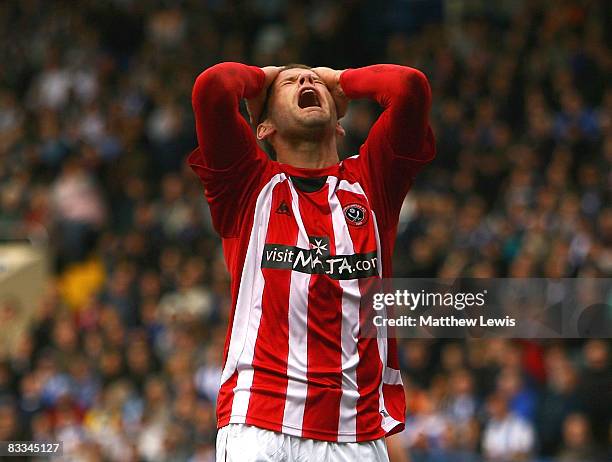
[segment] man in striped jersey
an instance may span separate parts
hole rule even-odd
[[[434,138],[428,123],[431,94],[426,77],[415,69],[394,65],[378,65],[342,71],[301,66],[259,68],[236,63],[222,63],[205,70],[197,79],[192,93],[199,146],[187,160],[202,181],[215,228],[222,237],[225,259],[232,278],[232,309],[224,353],[224,362],[217,411],[218,422],[217,461],[388,461],[384,438],[403,429],[405,404],[395,342],[382,332],[379,338],[366,338],[360,328],[360,306],[364,290],[373,279],[391,276],[391,260],[400,208],[417,171],[435,156]],[[372,98],[384,108],[358,155],[339,161],[335,139],[344,133],[338,122],[350,99]],[[239,113],[239,100],[247,98],[256,135]],[[276,160],[272,160],[258,146],[256,137],[272,146]]]

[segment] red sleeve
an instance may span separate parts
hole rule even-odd
[[[427,79],[423,73],[415,69],[398,65],[382,64],[356,69],[350,69],[343,72],[340,78],[340,86],[349,99],[366,98],[373,99],[385,109],[371,129],[365,144],[361,148],[359,157],[377,212],[385,226],[395,226],[403,200],[420,168],[435,157],[435,144],[433,134],[428,122],[428,117],[431,104],[431,90]]]
[[[264,73],[260,68],[237,63],[226,62],[208,68],[197,77],[193,88],[192,101],[199,147],[189,155],[188,163],[202,181],[210,208],[214,226],[223,237],[232,237],[237,234],[245,205],[250,203],[250,196],[255,193],[263,172],[269,163],[266,155],[258,146],[250,126],[239,112],[240,99],[256,96],[263,88],[265,77]]]

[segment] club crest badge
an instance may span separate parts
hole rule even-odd
[[[367,209],[363,206],[357,203],[353,203],[348,205],[343,208],[344,215],[348,223],[355,226],[360,226],[364,225],[368,221],[368,216]]]

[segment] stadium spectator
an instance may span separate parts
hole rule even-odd
[[[563,445],[559,455],[559,460],[562,462],[578,461],[589,462],[596,462],[603,459],[603,455],[593,443],[591,439],[590,427],[587,418],[581,414],[570,414],[563,422]]]
[[[535,447],[535,434],[534,429],[530,423],[522,417],[510,411],[507,398],[502,393],[491,395],[487,402],[487,410],[489,414],[489,420],[483,432],[483,451],[486,461],[514,461],[527,460]]]

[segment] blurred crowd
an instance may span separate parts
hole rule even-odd
[[[223,60],[265,65],[298,62],[341,69],[381,62],[405,64],[425,71],[433,90],[432,124],[438,145],[438,158],[421,173],[402,210],[395,259],[397,277],[609,277],[612,272],[612,209],[610,205],[612,148],[611,25],[610,3],[604,0],[517,1],[315,0],[294,3],[280,0],[154,0],[70,1],[19,0],[0,4],[0,239],[26,236],[49,244],[53,252],[53,277],[28,330],[0,360],[0,440],[63,440],[66,461],[209,461],[214,459],[215,405],[229,305],[229,285],[218,238],[212,229],[201,186],[183,160],[196,143],[190,97],[194,78],[206,67]],[[414,461],[547,460],[594,462],[610,460],[612,371],[609,340],[537,342],[499,340],[466,342],[402,341],[401,358],[407,392],[408,424],[400,439]],[[348,134],[340,145],[342,155],[356,154],[379,110],[368,102],[353,102],[343,123]],[[0,327],[22,309],[15,301],[0,299]]]

